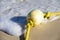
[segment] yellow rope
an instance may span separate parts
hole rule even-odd
[[[44,12],[44,17],[48,19],[53,16],[59,16],[60,14],[60,12],[46,12],[45,14]]]
[[[29,19],[27,25],[26,35],[26,39],[24,40],[29,40],[29,35],[30,31],[33,26],[33,21]]]

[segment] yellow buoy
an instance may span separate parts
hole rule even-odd
[[[32,27],[38,25],[44,21],[44,14],[42,13],[43,12],[38,9],[36,9],[31,12],[29,14],[27,18],[27,26],[26,35],[26,39],[24,40],[29,40],[29,33]]]

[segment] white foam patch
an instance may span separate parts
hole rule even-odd
[[[22,29],[21,25],[19,25],[16,23],[9,20],[7,20],[0,23],[0,30],[4,31],[11,35],[16,36],[20,36],[24,33],[22,33]]]
[[[49,20],[50,22],[58,19],[59,17],[60,19],[60,16],[55,16],[53,17]]]

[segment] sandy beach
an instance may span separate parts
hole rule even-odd
[[[52,22],[45,24],[39,25],[31,29],[29,40],[60,40],[60,18]],[[0,40],[19,40],[19,37],[12,36],[5,33],[1,31],[0,32]]]

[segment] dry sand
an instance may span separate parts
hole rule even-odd
[[[31,33],[30,31],[30,36],[29,40],[60,40],[60,18],[50,23],[40,25],[36,27],[32,28]],[[17,37],[11,36],[1,31],[0,32],[0,40],[19,40],[19,37]]]

